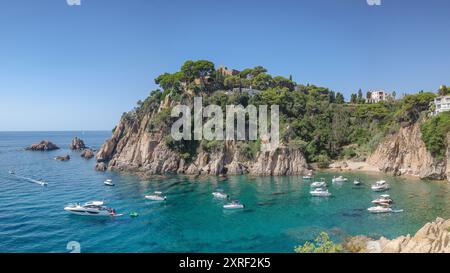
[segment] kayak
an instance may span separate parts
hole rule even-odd
[[[136,212],[131,212],[130,215],[130,217],[137,217],[140,215]]]

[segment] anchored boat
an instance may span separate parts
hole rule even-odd
[[[322,188],[327,187],[327,185],[324,178],[321,178],[321,181],[317,181],[312,183],[310,186],[313,188]]]
[[[115,217],[123,215],[121,214],[117,214],[114,209],[104,206],[104,202],[102,201],[91,201],[83,204],[75,203],[77,204],[69,204],[63,209],[66,211],[73,214],[85,216],[111,216]]]
[[[381,194],[379,198],[372,201],[372,203],[380,205],[389,205],[393,203],[393,199],[390,198],[390,195],[384,194],[382,196]]]
[[[383,191],[385,191],[389,189],[389,184],[387,184],[385,180],[380,180],[376,182],[375,185],[372,185],[371,189],[374,191],[378,192]]]
[[[154,194],[148,195],[145,196],[146,199],[153,201],[164,201],[168,198],[165,196],[163,196],[162,192],[158,191],[155,191]]]
[[[104,185],[109,186],[115,186],[115,184],[113,183],[111,179],[108,179],[104,181]]]
[[[337,176],[339,177],[333,177],[332,182],[344,182],[348,181],[348,179],[342,176]]]
[[[216,191],[212,193],[213,197],[219,199],[225,199],[229,198],[229,195],[223,192],[223,190],[219,189],[216,190]]]
[[[223,208],[226,209],[243,209],[245,207],[242,203],[241,204],[239,200],[233,200],[232,202],[224,205]]]
[[[320,197],[327,197],[331,196],[331,193],[325,188],[317,188],[311,191],[310,190],[310,194],[313,196]]]

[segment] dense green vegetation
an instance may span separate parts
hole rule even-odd
[[[430,104],[436,95],[429,92],[420,92],[414,95],[408,95],[401,99],[367,105],[363,92],[359,89],[346,103],[342,93],[310,84],[304,85],[295,83],[291,77],[273,76],[263,67],[247,68],[238,73],[224,73],[222,68],[216,70],[212,61],[186,61],[177,73],[164,73],[154,80],[162,88],[152,92],[143,102],[139,101],[134,111],[126,114],[126,118],[133,118],[148,113],[155,113],[147,128],[152,132],[168,132],[171,123],[170,106],[180,103],[191,105],[195,96],[203,96],[203,105],[216,104],[225,109],[226,105],[234,104],[249,105],[279,105],[280,113],[280,124],[282,144],[302,151],[310,162],[315,162],[324,167],[333,159],[348,158],[364,159],[377,145],[383,138],[398,131],[400,127],[412,124],[422,117],[430,109]],[[225,143],[204,140],[199,143],[192,141],[185,141],[176,144],[166,140],[169,147],[183,155],[187,159],[194,158],[199,151],[219,151]],[[255,158],[260,144],[256,141],[239,141],[238,144],[247,160]],[[434,151],[440,146],[434,141],[427,141],[427,146]],[[254,95],[242,91],[245,87],[260,90]],[[169,96],[170,105],[158,112],[161,103],[166,104]]]
[[[425,142],[427,149],[437,160],[441,160],[444,158],[447,148],[447,135],[450,131],[450,112],[445,112],[433,117],[425,122],[421,126],[422,140]]]
[[[297,253],[336,253],[343,252],[343,248],[340,244],[336,244],[332,241],[330,239],[328,234],[324,232],[323,232],[313,241],[315,242],[307,242],[303,245],[295,247],[294,251]]]

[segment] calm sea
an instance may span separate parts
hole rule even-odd
[[[425,223],[438,217],[450,218],[450,184],[443,182],[425,182],[413,179],[397,178],[379,174],[345,173],[351,179],[359,176],[365,184],[358,187],[351,183],[331,184],[332,173],[319,173],[318,177],[326,178],[333,196],[329,198],[318,198],[309,196],[310,185],[299,177],[265,177],[231,176],[227,178],[206,177],[194,178],[179,176],[160,177],[144,180],[132,175],[122,175],[110,172],[102,173],[94,171],[95,160],[86,160],[80,157],[79,152],[72,152],[67,148],[73,137],[77,136],[83,139],[88,146],[98,149],[111,132],[0,132],[0,252],[67,252],[67,242],[76,241],[81,245],[81,252],[292,252],[295,246],[313,238],[322,231],[328,232],[334,240],[339,241],[349,235],[385,236],[389,238],[408,233],[413,233]],[[104,200],[119,213],[124,213],[123,217],[101,219],[70,215],[62,209],[66,203]],[[370,190],[370,184],[379,179],[386,179],[393,188],[388,192],[395,200],[395,208],[404,209],[403,213],[377,215],[369,214],[366,210],[378,195]],[[240,199],[247,207],[240,211],[226,211],[222,209],[223,201],[213,200],[211,192],[220,187],[234,198]],[[28,152],[22,148],[43,139],[49,139],[63,149],[50,152]],[[169,197],[165,203],[152,203],[145,200],[143,195],[157,190],[162,191]],[[17,175],[34,179],[45,179],[49,184],[44,187],[9,174],[8,170],[14,170]],[[67,162],[54,161],[53,156],[68,154],[73,158]],[[103,181],[112,178],[116,187],[104,187]],[[129,212],[138,212],[139,216],[133,219],[129,216]]]

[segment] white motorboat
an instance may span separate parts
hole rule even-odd
[[[47,186],[48,184],[46,181],[42,180],[37,180],[37,182],[36,183],[42,186]]]
[[[362,183],[358,180],[354,180],[353,183],[355,185],[361,185]]]
[[[368,208],[368,211],[372,213],[388,213],[393,211],[393,209],[388,206],[382,206],[378,205],[380,206],[376,206]]]
[[[381,195],[380,196],[378,199],[372,201],[372,203],[380,205],[389,205],[393,203],[393,201],[390,197],[389,195],[385,194]]]
[[[114,209],[104,206],[104,202],[102,201],[91,201],[83,204],[69,204],[63,209],[66,211],[73,214],[87,216],[113,216],[115,217],[123,215],[121,214],[117,214]]]
[[[158,191],[155,191],[154,194],[148,195],[145,196],[146,199],[153,201],[164,201],[168,198],[165,196],[163,196],[162,192]]]
[[[245,207],[242,203],[241,204],[239,200],[233,200],[232,202],[224,205],[223,208],[226,209],[243,209]]]
[[[331,196],[331,193],[325,188],[317,188],[309,192],[313,196],[322,197],[326,197]]]
[[[311,184],[310,186],[314,188],[323,188],[327,187],[327,185],[324,178],[321,178],[321,181],[317,181],[312,183]]]
[[[221,199],[226,199],[230,196],[229,195],[224,193],[223,191],[219,190],[216,191],[212,193],[212,194],[214,198]]]
[[[304,180],[308,180],[312,179],[312,175],[306,175],[301,178]]]
[[[14,175],[15,173],[12,169],[11,171],[10,169],[9,174]]]
[[[342,176],[337,176],[339,177],[333,177],[332,182],[344,182],[348,181],[348,179]]]
[[[109,186],[115,186],[115,184],[113,183],[111,179],[108,179],[104,181],[104,185]]]
[[[371,189],[374,191],[378,192],[387,190],[389,189],[389,185],[387,184],[385,180],[380,180],[376,182],[375,185],[372,185]]]

